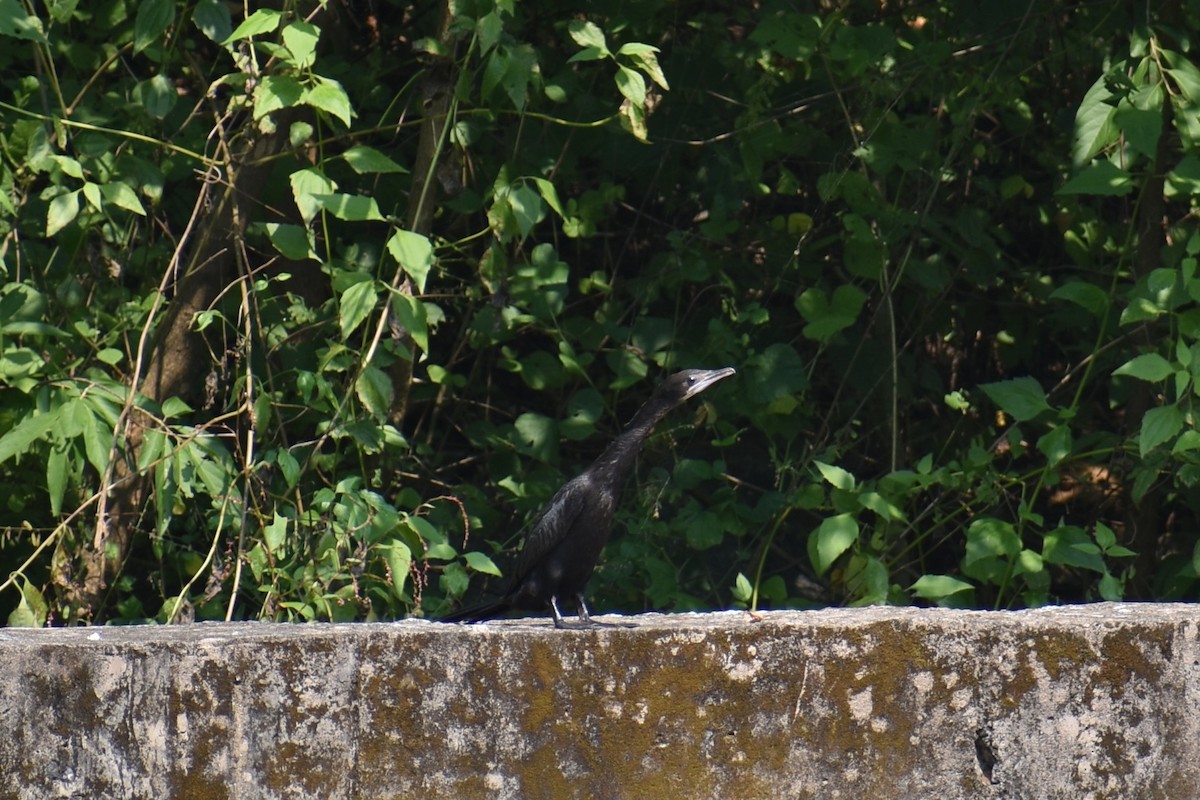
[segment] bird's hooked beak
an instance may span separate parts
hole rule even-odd
[[[698,394],[717,382],[735,374],[736,370],[730,367],[703,371],[693,376],[685,388],[684,396],[685,400]]]

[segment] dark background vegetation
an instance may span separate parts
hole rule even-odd
[[[227,2],[0,0],[0,611],[14,624],[197,619],[364,619],[436,614],[495,585],[527,519],[620,428],[663,376],[680,367],[735,365],[739,374],[668,418],[644,450],[592,589],[598,610],[760,608],[888,602],[1000,608],[1097,599],[1196,599],[1198,591],[1196,376],[1200,373],[1199,195],[1200,81],[1191,37],[1200,27],[1200,3],[625,2],[591,13],[561,2],[289,3],[250,16]]]

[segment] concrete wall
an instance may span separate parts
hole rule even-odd
[[[1102,604],[1008,614],[887,608],[767,613],[758,622],[743,613],[635,617],[636,627],[562,632],[541,621],[459,626],[426,623],[285,626],[260,624],[0,631],[0,798],[870,798],[1124,798],[1177,800],[1200,797],[1200,607],[1181,605]]]

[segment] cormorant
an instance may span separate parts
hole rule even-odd
[[[556,628],[585,627],[601,624],[591,621],[583,593],[610,533],[614,514],[624,482],[645,439],[661,419],[675,407],[720,380],[736,373],[732,367],[710,370],[684,370],[669,377],[652,395],[620,434],[588,468],[560,488],[530,527],[510,576],[507,592],[500,599],[444,616],[441,621],[481,621],[498,616],[509,610],[540,610],[549,605]],[[568,597],[576,603],[579,623],[573,626],[565,622],[558,603]]]

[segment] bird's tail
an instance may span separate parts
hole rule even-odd
[[[502,598],[465,608],[439,618],[439,622],[464,622],[473,623],[493,619],[512,609],[511,603],[507,600]]]

